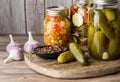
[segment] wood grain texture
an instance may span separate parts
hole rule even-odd
[[[2,52],[3,50],[5,51],[5,45],[7,45],[9,41],[9,39],[8,35],[0,35],[0,82],[49,82],[47,81],[52,82],[120,82],[120,72],[105,76],[93,78],[79,79],[59,79],[53,78],[40,74],[39,74],[32,70],[25,64],[24,60],[22,61],[16,61],[5,64],[3,64],[4,59],[9,55],[5,52]],[[25,35],[15,35],[13,36],[16,41],[22,43],[20,44],[25,44],[23,43],[27,40],[27,36]],[[34,38],[39,41],[43,41],[42,36],[43,35],[34,35]]]
[[[39,73],[50,76],[56,78],[62,78],[66,79],[65,78],[69,79],[82,78],[86,78],[93,77],[102,76],[113,73],[118,72],[120,71],[120,58],[119,60],[111,61],[98,61],[91,58],[87,58],[89,59],[88,63],[89,61],[89,65],[87,66],[82,66],[76,61],[68,63],[62,64],[60,64],[56,61],[58,60],[49,60],[51,59],[46,60],[38,57],[34,54],[25,54],[25,61],[28,66],[32,69],[38,72]]]
[[[69,9],[70,9],[70,7],[72,4],[72,0],[45,0],[45,8],[49,7],[50,6],[63,6]]]
[[[75,4],[79,2],[81,0],[73,0],[73,4]]]
[[[24,0],[0,0],[0,34],[7,34],[11,33],[16,34],[21,34],[25,33],[25,21],[24,6]]]
[[[49,6],[56,6],[61,5],[65,7],[70,8],[71,5],[74,4],[78,3],[79,0],[0,0],[0,34],[10,34],[8,33],[15,34],[27,34],[28,31],[32,31],[35,34],[39,34],[43,33],[43,22],[45,15],[45,9]],[[120,7],[120,0],[118,0],[119,2],[119,9]]]
[[[10,41],[9,35],[0,35],[0,49],[1,51],[5,51],[6,47]],[[28,39],[28,35],[23,34],[25,35],[18,35],[20,34],[17,35],[13,34],[14,41],[15,41],[21,45],[23,46]],[[33,35],[34,40],[36,40],[40,42],[41,44],[42,46],[44,42],[43,41],[43,34],[35,35],[37,34]]]
[[[26,18],[27,28],[27,32],[30,31],[34,33],[34,34],[38,34],[43,33],[43,27],[44,13],[44,0],[26,0]]]

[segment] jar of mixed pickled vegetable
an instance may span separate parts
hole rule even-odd
[[[72,23],[72,37],[74,41],[75,42],[79,44],[80,44],[81,49],[85,51],[89,50],[88,49],[87,44],[88,33],[87,35],[88,31],[88,24],[89,20],[88,22],[89,17],[88,16],[88,12],[90,8],[92,5],[91,0],[79,0],[77,4],[72,5],[70,9],[71,11],[71,16],[70,16]]]
[[[71,24],[69,20],[68,19],[68,9],[61,6],[51,6],[53,7],[48,7],[46,10],[46,16],[44,20],[44,41],[46,45],[60,45],[64,47],[68,46],[69,41],[70,43],[71,35]]]
[[[96,59],[105,60],[111,60],[116,59],[120,57],[120,10],[119,10],[117,5],[118,1],[116,0],[94,0],[94,11],[95,12],[91,13],[90,23],[92,24],[89,25],[88,34],[88,39],[89,49],[90,55]]]

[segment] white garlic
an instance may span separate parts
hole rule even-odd
[[[9,50],[9,55],[4,61],[4,63],[10,62],[16,60],[22,60],[23,58],[23,52],[21,48],[17,47],[14,47]]]
[[[22,48],[21,48],[19,43],[14,42],[12,35],[11,34],[9,35],[11,42],[7,45],[6,50],[8,54],[8,57],[4,60],[4,64],[5,63],[15,60],[19,60],[23,59],[23,52]]]
[[[32,34],[31,32],[28,32],[29,37],[28,40],[24,45],[24,51],[30,54],[34,52],[34,48],[38,47],[39,45],[40,47],[40,43],[37,41],[33,39]]]
[[[9,51],[12,47],[20,47],[20,44],[14,41],[12,35],[11,34],[9,35],[10,39],[10,43],[7,45],[6,50],[8,53]]]
[[[109,59],[109,55],[108,52],[104,52],[102,58],[102,59],[107,60],[105,59]]]

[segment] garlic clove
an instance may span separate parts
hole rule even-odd
[[[12,47],[20,47],[20,44],[14,41],[12,35],[11,34],[9,35],[10,39],[10,43],[7,45],[6,50],[8,53],[9,51]]]
[[[19,47],[13,47],[9,50],[8,54],[9,52],[9,56],[4,60],[4,63],[6,63],[16,60],[22,60],[23,58],[23,52],[21,48]]]
[[[109,59],[109,55],[108,52],[104,52],[102,58],[102,59],[106,60]]]
[[[39,45],[40,47],[40,43],[38,41],[34,40],[31,32],[28,32],[29,38],[28,36],[28,40],[24,45],[24,51],[30,54],[34,52],[34,48],[38,47]]]

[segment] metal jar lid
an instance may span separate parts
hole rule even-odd
[[[92,0],[79,0],[79,4],[87,4],[92,3]]]
[[[118,0],[93,0],[94,5],[95,4],[104,5],[117,5],[118,4]]]
[[[48,7],[46,10],[46,15],[57,16],[68,16],[68,9],[62,6],[50,6],[52,7]]]

